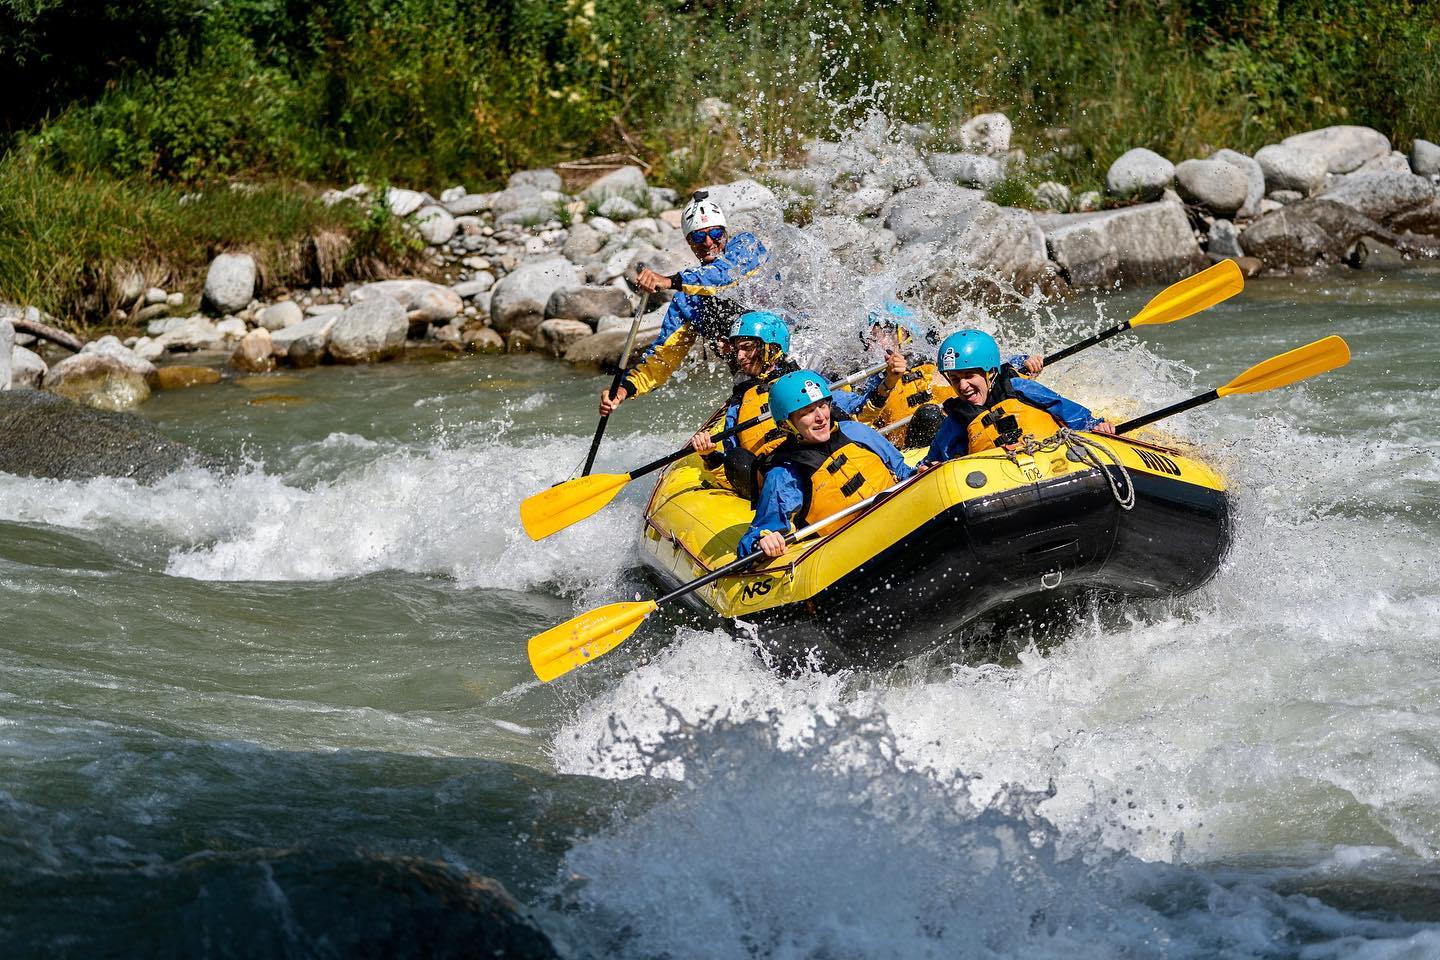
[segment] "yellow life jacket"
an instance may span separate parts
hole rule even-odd
[[[1062,425],[1047,412],[1016,398],[1008,398],[983,411],[971,420],[967,429],[969,454],[1017,443],[1026,435],[1039,440],[1053,436]]]
[[[793,449],[781,451],[782,461],[794,465],[809,475],[806,491],[806,500],[801,512],[805,525],[813,524],[849,506],[884,490],[894,483],[894,476],[881,458],[862,444],[849,440],[836,428],[825,444],[796,444]],[[819,532],[825,536],[839,527],[829,526]]]
[[[768,393],[770,382],[752,379],[736,387],[739,394],[736,423],[742,423],[759,416],[766,417],[761,422],[740,432],[736,438],[737,445],[758,457],[768,454],[778,448],[788,436],[769,416]]]
[[[911,417],[921,406],[932,403],[939,404],[956,395],[947,383],[936,383],[936,366],[932,363],[920,363],[901,374],[898,382],[878,409],[868,402],[856,417],[862,422],[877,428]],[[906,444],[907,428],[901,427],[886,436],[898,447],[903,448]]]

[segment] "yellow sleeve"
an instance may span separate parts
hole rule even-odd
[[[690,324],[686,323],[676,328],[663,342],[657,342],[651,347],[642,361],[630,369],[625,378],[634,388],[634,396],[644,394],[664,383],[680,365],[689,353],[696,339],[696,333]]]

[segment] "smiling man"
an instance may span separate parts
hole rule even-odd
[[[682,213],[681,228],[690,247],[700,264],[668,277],[645,268],[638,276],[637,285],[646,293],[667,289],[677,291],[666,313],[657,339],[640,354],[613,396],[602,390],[599,411],[605,417],[630,397],[646,393],[665,382],[679,366],[699,336],[728,348],[728,337],[738,306],[720,294],[761,270],[769,256],[763,244],[750,232],[729,234],[725,214],[704,191],[696,191]]]

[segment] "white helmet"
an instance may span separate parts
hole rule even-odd
[[[695,191],[682,213],[681,222],[682,233],[688,238],[693,231],[715,227],[727,227],[727,223],[723,212],[717,204],[710,200],[707,191]]]

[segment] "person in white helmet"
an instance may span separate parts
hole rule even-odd
[[[721,296],[723,292],[759,272],[768,258],[767,250],[751,232],[729,233],[725,214],[704,191],[696,191],[682,213],[681,229],[700,264],[668,277],[645,268],[639,274],[637,284],[646,294],[659,290],[675,290],[656,340],[640,354],[612,396],[607,390],[600,393],[600,415],[607,416],[628,398],[648,392],[666,381],[689,353],[697,337],[726,346],[733,319],[744,310],[740,305]]]

